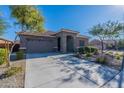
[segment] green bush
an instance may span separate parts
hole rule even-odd
[[[96,58],[96,61],[97,63],[106,64],[108,60],[107,59],[106,57],[100,57]]]
[[[11,68],[4,72],[4,77],[6,78],[16,74],[17,73],[22,71],[22,68],[20,67],[11,67]]]
[[[95,54],[98,52],[98,49],[94,47],[90,46],[83,46],[85,47],[78,48],[78,52],[81,54],[86,54],[89,53],[92,54],[90,53]],[[88,54],[88,55],[89,55],[90,54]]]
[[[121,59],[122,55],[123,54],[116,53],[115,56],[116,59],[119,60]]]
[[[121,55],[119,53],[115,53],[115,55]]]
[[[114,53],[111,51],[109,51],[108,54],[112,55]]]
[[[80,54],[84,54],[85,52],[84,51],[84,47],[79,47],[81,48],[77,48],[79,49],[77,50]]]
[[[84,46],[85,53],[91,53],[91,48],[87,46],[85,48]]]
[[[98,49],[94,47],[91,47],[91,53],[95,54],[98,53]]]
[[[87,53],[86,56],[87,57],[91,57],[93,55],[91,53]]]
[[[5,49],[2,49],[1,47],[0,52],[0,65],[2,65],[5,61],[5,57],[6,53],[5,55]]]
[[[17,60],[25,58],[24,57],[24,52],[22,51],[18,51],[20,52],[16,52],[16,58]]]
[[[118,61],[119,59],[120,61],[121,57],[120,55],[116,55],[115,57]]]

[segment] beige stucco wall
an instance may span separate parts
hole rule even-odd
[[[88,45],[88,40],[90,39],[86,38],[83,38],[77,37],[76,44],[77,49],[79,46],[80,48],[80,42],[79,44],[80,40],[84,41],[84,44],[85,46]]]
[[[65,52],[63,53],[67,52],[67,42],[66,42],[67,40],[67,36],[72,36],[73,38],[73,43],[74,41],[73,45],[70,45],[74,47],[74,51],[75,50],[79,47],[80,47],[79,41],[81,40],[85,42],[84,43],[85,47],[88,43],[88,38],[86,38],[78,37],[79,33],[72,33],[64,32],[60,32],[59,34],[58,32],[56,36],[61,38],[61,52]]]
[[[77,34],[73,33],[63,32],[59,32],[61,33],[57,33],[56,36],[56,37],[60,37],[61,39],[61,52],[65,52],[63,53],[67,52],[67,36],[72,36],[73,38],[74,43],[73,43],[72,47],[73,46],[75,50],[76,46],[76,38]]]

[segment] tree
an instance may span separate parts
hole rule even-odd
[[[34,6],[26,5],[22,5],[18,6],[20,5],[16,5],[14,6],[10,6],[11,12],[11,16],[15,18],[16,20],[15,24],[20,26],[18,27],[21,27],[21,30],[24,31],[45,31],[43,27],[44,20],[42,15],[41,17],[41,14],[38,9]]]
[[[103,54],[104,46],[105,34],[104,25],[102,24],[98,24],[94,26],[89,30],[89,32],[90,34],[96,37],[98,37],[101,42],[101,51]]]
[[[26,31],[33,32],[37,31],[40,32],[44,32],[45,30],[43,26],[44,22],[44,19],[42,15],[41,17],[41,14],[39,10],[34,6],[30,5],[22,5],[18,6],[20,5],[16,5],[14,6],[10,6],[11,12],[11,16],[16,19],[16,20],[15,24],[19,26],[21,29],[21,31]],[[12,46],[10,54],[11,52],[12,54],[12,51],[15,45],[16,40],[18,36],[16,36],[14,42],[13,46]]]
[[[105,34],[108,39],[112,41],[114,41],[114,45],[116,50],[118,49],[117,44],[118,43],[118,39],[120,36],[120,34],[123,28],[122,24],[117,21],[109,21],[105,23]]]
[[[117,45],[119,49],[124,49],[124,39],[120,39],[118,42],[118,45]]]
[[[0,14],[0,36],[2,36],[4,34],[5,30],[6,29],[8,25],[7,24],[3,18],[1,12]],[[9,45],[7,40],[3,39],[0,39],[5,41],[5,49],[4,53],[5,51],[4,55],[5,59],[4,60],[7,64],[8,67],[10,65],[8,55],[9,57]]]
[[[6,23],[3,19],[1,15],[0,16],[0,36],[4,34],[6,27]]]
[[[116,50],[118,49],[117,46],[118,40],[120,37],[120,33],[122,32],[123,26],[122,24],[117,21],[108,21],[102,24],[100,24],[93,26],[89,32],[90,34],[99,38],[101,42],[102,49],[102,53],[104,48],[103,42],[104,44],[104,40],[110,41],[108,40],[114,41],[114,45]]]

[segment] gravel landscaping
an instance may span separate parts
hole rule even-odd
[[[17,61],[11,61],[10,63],[10,67],[9,68],[5,68],[1,67],[0,70],[0,78],[1,76],[0,81],[0,88],[24,88],[24,84],[25,80],[24,81],[25,77],[25,60],[21,60]],[[19,72],[16,74],[12,76],[6,78],[2,78],[2,74],[3,75],[5,71],[9,70],[11,67],[19,67],[20,68],[21,67],[22,68],[21,72]]]
[[[102,65],[104,65],[117,70],[120,70],[121,68],[123,56],[123,52],[121,51],[111,51],[107,50],[102,52],[98,49],[92,46],[83,46],[85,47],[81,47],[77,49],[77,51],[74,56],[82,60],[87,60],[91,62],[97,63],[98,65],[98,63]]]

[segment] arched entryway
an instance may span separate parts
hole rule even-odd
[[[74,40],[72,36],[68,36],[66,37],[66,41],[67,49],[66,47],[67,51],[68,52],[73,52],[74,50]]]

